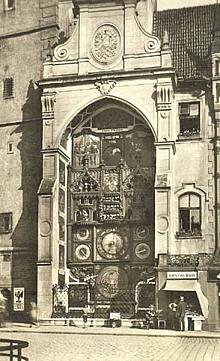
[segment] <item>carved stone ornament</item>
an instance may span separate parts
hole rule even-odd
[[[116,86],[116,81],[110,80],[100,80],[95,83],[95,87],[98,89],[101,94],[102,95],[106,95],[110,94],[111,90]]]
[[[172,84],[158,84],[157,87],[157,110],[159,111],[163,111],[170,110],[173,102],[174,96]]]
[[[148,53],[155,52],[160,50],[160,44],[159,40],[155,37],[151,36],[153,37],[151,37],[146,41],[145,46],[145,51]]]
[[[104,65],[106,65],[110,64],[115,61],[120,52],[121,46],[121,36],[117,28],[114,26],[110,24],[104,24],[99,27],[95,32],[93,39],[92,48],[92,54],[96,61]]]
[[[54,113],[54,105],[56,101],[56,93],[52,92],[46,92],[48,93],[43,93],[42,98],[41,96],[42,110],[43,117],[53,117]]]

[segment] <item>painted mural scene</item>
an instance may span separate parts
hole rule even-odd
[[[217,1],[192,4],[186,7],[160,8],[160,0],[28,0],[28,8],[24,0],[0,0],[0,79],[2,86],[0,99],[1,171],[0,196],[0,326],[5,328],[9,324],[18,323],[42,326],[58,326],[119,328],[126,327],[143,330],[217,332],[220,328],[220,6]]]

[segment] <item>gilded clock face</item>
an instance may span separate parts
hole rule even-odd
[[[110,259],[115,259],[122,256],[126,253],[128,245],[128,241],[126,236],[121,234],[118,230],[114,229],[109,229],[107,230],[102,232],[100,236],[98,238],[97,248],[100,255],[105,258]]]
[[[103,269],[99,274],[97,278],[97,285],[99,293],[103,296],[107,298],[111,298],[117,295],[118,292],[123,289],[123,290],[127,288],[128,282],[128,280],[126,272],[122,269],[116,266],[111,266]]]
[[[148,237],[149,233],[149,228],[147,226],[143,225],[140,225],[136,227],[135,232],[135,236],[140,239],[146,239]]]
[[[80,245],[78,245],[75,250],[75,255],[77,259],[81,261],[85,261],[89,259],[91,252],[90,247],[88,245],[82,244]]]
[[[149,257],[151,251],[150,248],[147,244],[144,243],[140,243],[136,245],[135,250],[135,256],[140,259],[143,260]]]

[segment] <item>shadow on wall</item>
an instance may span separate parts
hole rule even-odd
[[[12,263],[12,287],[25,287],[24,297],[25,303],[25,308],[24,312],[13,312],[12,319],[19,321],[28,321],[28,313],[30,301],[36,302],[37,272],[36,268],[37,254],[38,220],[38,200],[37,193],[42,176],[41,144],[42,134],[41,106],[40,99],[40,91],[34,85],[33,81],[30,81],[27,92],[27,99],[22,108],[23,114],[23,121],[13,132],[17,133],[20,140],[17,147],[20,153],[21,166],[19,162],[16,172],[21,172],[21,185],[18,191],[22,191],[23,199],[23,204],[22,213],[19,220],[13,229],[12,240],[12,247],[21,248],[25,247],[28,251],[18,251],[14,253]]]

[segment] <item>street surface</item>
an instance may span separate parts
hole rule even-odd
[[[29,342],[29,347],[23,350],[22,355],[29,357],[29,361],[220,361],[220,338],[204,338],[165,336],[127,335],[114,335],[86,334],[86,332],[81,334],[55,333],[32,333],[18,332],[15,333],[0,331],[0,338],[5,338],[18,339]]]

